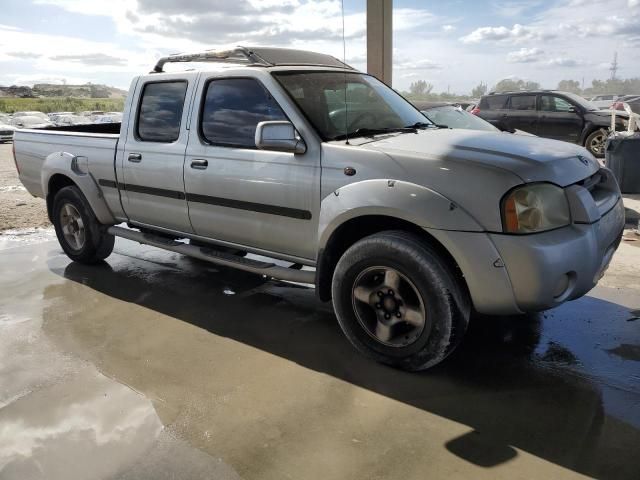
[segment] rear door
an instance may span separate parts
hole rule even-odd
[[[508,128],[521,130],[533,134],[537,134],[538,124],[538,113],[536,107],[537,94],[526,94],[522,95],[512,95],[509,100],[508,109],[503,116],[504,122]]]
[[[549,138],[575,143],[579,143],[584,121],[579,108],[560,96],[549,94],[544,94],[539,96],[539,114],[538,135]]]
[[[160,227],[183,232],[191,232],[183,178],[184,157],[188,139],[187,123],[189,112],[187,104],[195,87],[196,73],[185,74],[163,74],[157,78],[148,77],[140,81],[136,87],[138,102],[137,107],[129,124],[122,162],[123,175],[119,186],[122,191],[123,207],[130,220],[134,223]]]
[[[315,259],[316,239],[318,220],[320,177],[320,156],[318,147],[307,138],[307,152],[303,154],[258,150],[255,145],[255,133],[257,124],[262,121],[295,119],[297,112],[282,110],[291,106],[274,98],[263,82],[276,82],[269,77],[264,78],[204,76],[195,98],[201,99],[196,119],[191,125],[191,137],[186,157],[184,175],[191,222],[195,233],[208,238],[305,259]]]

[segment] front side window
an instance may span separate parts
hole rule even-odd
[[[536,95],[520,95],[518,96],[512,96],[510,103],[510,110],[536,110]]]
[[[545,95],[541,97],[540,108],[542,111],[555,112],[570,112],[574,110],[574,108],[572,104],[562,98],[555,96]]]
[[[202,137],[211,144],[248,148],[255,148],[255,133],[258,123],[265,121],[288,120],[279,106],[260,83],[254,79],[246,78],[229,78],[210,81],[207,87],[202,111],[200,128]]]
[[[170,82],[148,83],[144,87],[139,108],[137,126],[137,134],[140,140],[154,142],[164,142],[168,143],[176,141],[179,137],[181,121],[187,85],[187,81],[172,81]]]
[[[340,72],[304,71],[306,72],[278,72],[273,74],[279,82],[313,125],[324,140],[338,140],[353,135],[417,126],[427,126],[432,123],[400,95],[374,77],[358,73]]]

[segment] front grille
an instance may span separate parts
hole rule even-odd
[[[4,136],[11,135],[14,133],[10,130],[0,130],[0,135]]]
[[[615,206],[619,198],[619,194],[615,180],[609,171],[602,169],[591,176],[577,183],[589,191],[599,211],[600,215],[604,215]]]

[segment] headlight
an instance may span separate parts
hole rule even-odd
[[[502,211],[503,229],[505,233],[525,234],[546,231],[565,226],[570,224],[570,213],[568,201],[563,189],[550,183],[538,183],[518,187],[507,194],[502,201]]]

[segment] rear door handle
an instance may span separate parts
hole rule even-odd
[[[142,158],[142,155],[139,153],[130,153],[128,156],[128,161],[130,162],[137,163],[141,162]]]
[[[198,169],[203,170],[207,168],[208,166],[208,161],[205,159],[194,159],[193,161],[192,159],[190,166],[194,169]]]

